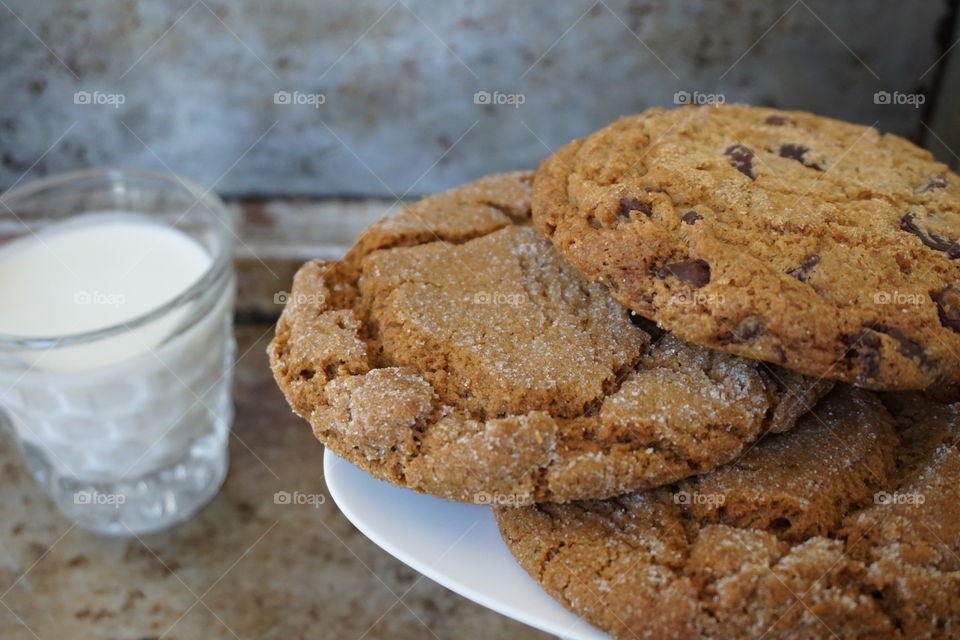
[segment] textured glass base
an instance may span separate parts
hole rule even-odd
[[[228,466],[228,453],[224,433],[212,433],[194,441],[183,458],[175,463],[137,478],[128,478],[118,482],[89,482],[58,475],[39,449],[28,442],[22,442],[24,457],[28,468],[39,484],[47,489],[59,509],[83,528],[105,535],[128,535],[154,532],[188,519],[217,493],[224,480]]]

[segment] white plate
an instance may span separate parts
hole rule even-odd
[[[572,640],[610,640],[608,636],[564,608],[547,594],[515,561],[500,536],[491,509],[485,506],[455,503],[394,486],[376,479],[327,450],[324,457],[324,469],[328,490],[343,514],[369,539],[402,562],[436,582],[467,598],[504,615],[554,635]]]

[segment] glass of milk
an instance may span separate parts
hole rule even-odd
[[[232,265],[233,219],[218,197],[177,177],[138,170],[97,170],[65,174],[15,188],[0,196],[0,419],[13,433],[36,480],[49,491],[58,508],[84,528],[112,535],[154,531],[188,518],[216,494],[226,474],[228,436],[233,414],[230,394],[234,351],[232,320],[235,283]]]

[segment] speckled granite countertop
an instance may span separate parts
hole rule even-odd
[[[0,502],[3,506],[0,540],[0,639],[9,640],[115,639],[120,640],[237,638],[244,640],[319,638],[359,640],[422,638],[547,638],[534,630],[471,603],[414,572],[369,542],[342,516],[330,499],[320,506],[273,504],[276,490],[327,494],[322,472],[322,448],[305,424],[290,412],[271,377],[265,352],[273,324],[248,319],[237,326],[238,360],[234,395],[237,413],[230,444],[231,468],[221,493],[193,519],[166,532],[132,539],[101,538],[73,527],[35,486],[21,463],[17,448],[7,434],[0,435]],[[248,255],[254,275],[241,273],[242,291],[240,317],[261,317],[271,313],[272,290],[282,290],[291,267],[268,259],[274,275]],[[261,210],[259,223],[270,227]]]

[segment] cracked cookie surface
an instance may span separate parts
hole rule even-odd
[[[504,540],[524,569],[565,606],[618,638],[722,639],[917,638],[954,638],[960,627],[960,404],[931,404],[916,393],[889,394],[884,399],[895,419],[872,393],[843,384],[826,397],[789,432],[768,436],[735,462],[674,485],[609,499],[494,510]]]
[[[471,502],[507,500],[514,504],[606,497],[634,489],[656,486],[710,469],[729,460],[764,432],[787,430],[831,385],[796,373],[688,344],[668,334],[651,346],[649,335],[633,324],[627,310],[569,265],[529,224],[532,173],[494,175],[407,206],[401,213],[371,226],[340,262],[307,262],[298,273],[269,350],[274,376],[294,411],[309,421],[318,439],[335,452],[383,480],[446,498]]]
[[[589,279],[606,284],[617,300],[687,341],[778,364],[812,376],[825,376],[876,389],[919,389],[960,380],[960,178],[926,151],[894,135],[881,135],[874,129],[805,113],[732,105],[649,111],[620,119],[596,133],[567,145],[543,162],[534,184],[533,219],[539,230]]]

